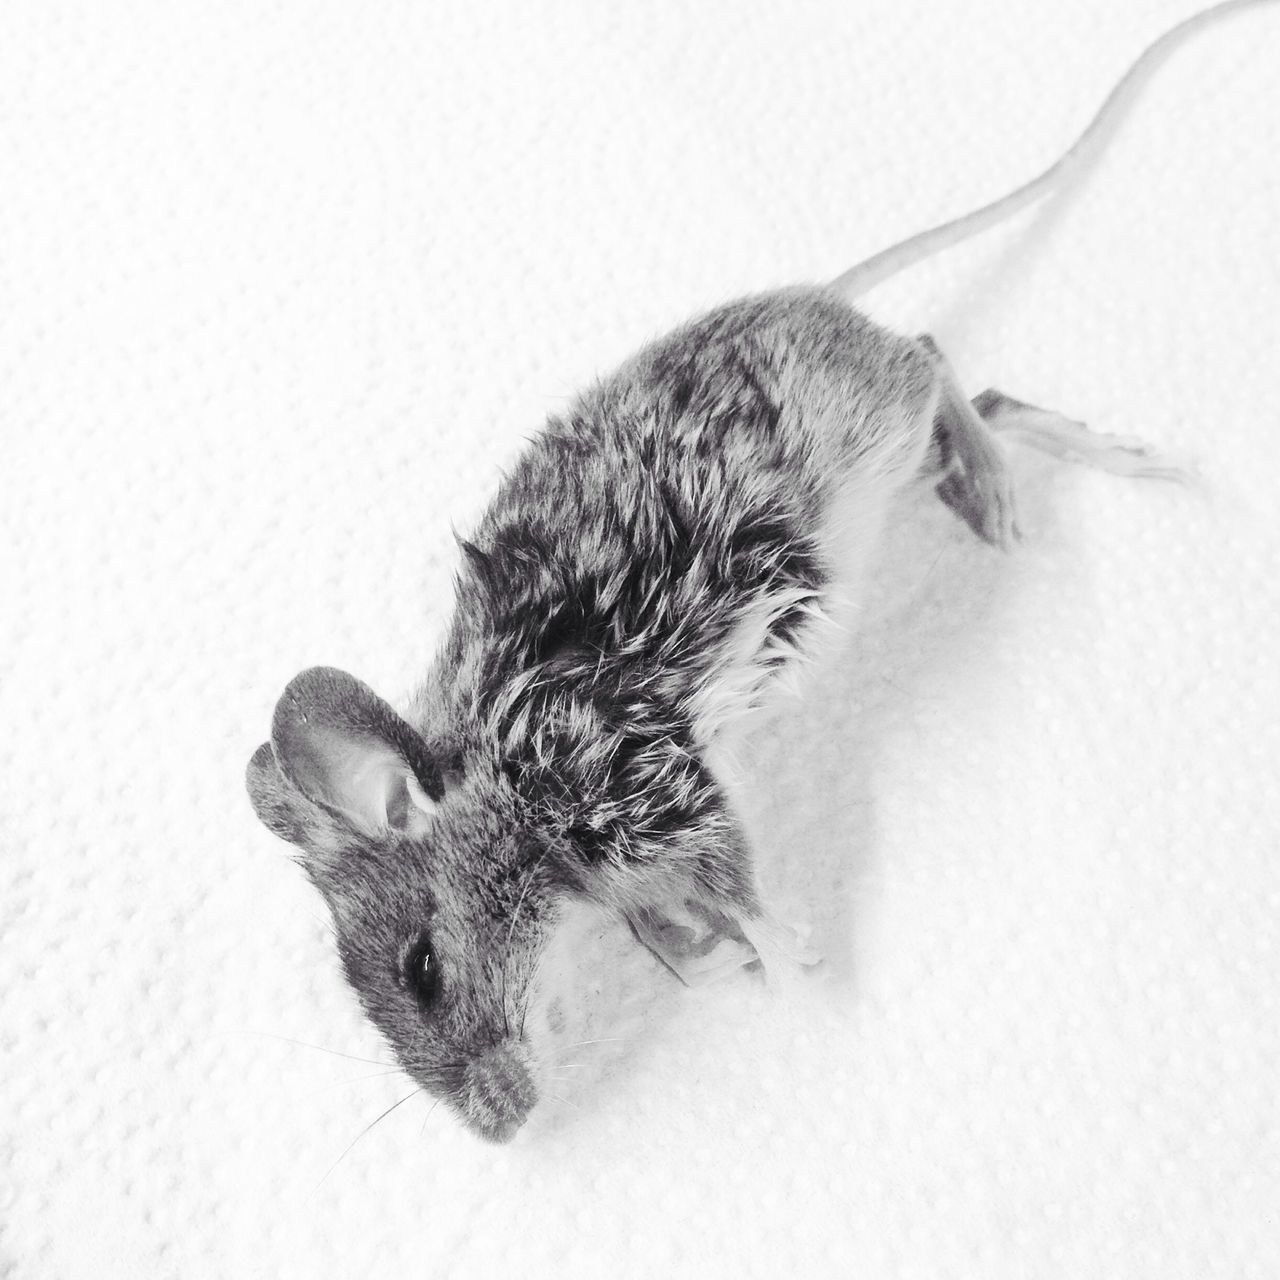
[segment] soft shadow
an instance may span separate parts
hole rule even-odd
[[[1024,586],[1041,567],[1046,549],[1061,541],[1054,494],[1064,470],[1019,450],[1012,458],[1026,543],[1006,553],[979,542],[925,486],[902,501],[890,524],[870,574],[861,625],[833,661],[809,680],[802,702],[782,709],[762,738],[752,770],[760,785],[751,824],[769,907],[789,922],[810,921],[812,943],[822,955],[843,1001],[856,985],[859,941],[868,914],[874,911],[880,877],[877,779],[888,739],[917,738],[927,730],[929,703],[945,697],[950,686],[989,679],[983,660]],[[930,782],[921,778],[920,804],[930,804]]]

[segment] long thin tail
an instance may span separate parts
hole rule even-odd
[[[878,253],[838,276],[829,286],[851,300],[920,261],[992,227],[1061,186],[1088,165],[1101,151],[1119,126],[1127,110],[1159,66],[1186,37],[1230,12],[1275,0],[1225,0],[1177,24],[1149,45],[1115,86],[1076,142],[1044,172],[1010,193],[970,213],[917,234]]]

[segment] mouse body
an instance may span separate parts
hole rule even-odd
[[[827,287],[775,291],[721,307],[646,348],[552,419],[516,464],[462,552],[455,614],[429,677],[402,715],[350,675],[321,667],[295,677],[277,705],[271,736],[251,762],[248,789],[265,824],[302,848],[304,869],[329,903],[345,974],[413,1079],[450,1099],[480,1135],[501,1140],[516,1129],[541,1092],[537,1029],[556,993],[537,991],[541,958],[576,901],[623,914],[641,940],[687,981],[701,981],[760,957],[768,966],[806,957],[797,939],[766,914],[755,887],[749,841],[735,810],[731,769],[735,737],[846,608],[891,503],[922,474],[983,537],[1005,546],[1014,536],[1012,493],[998,430],[1002,423],[1068,440],[1083,429],[989,392],[987,421],[960,393],[933,345],[882,330]],[[1094,438],[1093,459],[1149,469],[1160,466],[1140,446]]]
[[[328,904],[346,977],[413,1081],[446,1100],[477,1135],[498,1142],[512,1137],[545,1091],[565,970],[549,958],[570,949],[575,923],[597,912],[626,919],[637,937],[687,982],[704,981],[760,959],[767,971],[811,959],[797,935],[770,917],[757,889],[749,837],[739,818],[732,761],[755,716],[846,617],[890,506],[906,486],[925,481],[982,540],[1008,548],[1018,536],[1006,445],[1013,440],[1120,474],[1172,478],[1180,473],[1136,440],[1109,437],[991,390],[969,400],[931,339],[893,334],[864,316],[850,300],[867,276],[855,271],[830,284],[771,291],[719,307],[650,344],[552,418],[516,463],[461,551],[455,611],[430,673],[399,711],[350,674],[316,667],[291,680],[275,707],[270,736],[249,761],[247,788],[260,820],[299,849],[299,861]]]

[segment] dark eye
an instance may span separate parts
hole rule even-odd
[[[438,988],[439,968],[428,939],[425,934],[407,948],[404,960],[403,977],[406,985],[424,1005],[430,1002]]]

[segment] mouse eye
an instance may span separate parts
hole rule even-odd
[[[404,950],[402,976],[405,986],[425,1005],[432,999],[438,986],[439,968],[428,939],[425,933]]]

